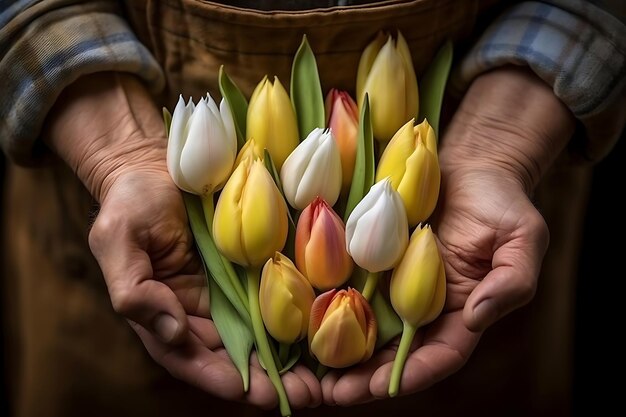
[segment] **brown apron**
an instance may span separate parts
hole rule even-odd
[[[2,280],[7,333],[11,402],[16,416],[42,417],[103,416],[166,416],[277,415],[212,397],[173,379],[151,359],[124,319],[113,312],[103,279],[87,245],[88,224],[93,215],[93,201],[70,171],[56,160],[37,170],[10,166],[5,193],[5,239],[6,271]],[[361,51],[378,30],[400,28],[414,56],[416,72],[421,73],[445,38],[460,40],[482,29],[474,26],[486,2],[441,0],[385,1],[371,5],[292,12],[252,11],[199,0],[128,0],[126,13],[139,38],[151,49],[166,73],[167,87],[159,101],[171,109],[178,94],[198,98],[208,91],[217,98],[217,71],[222,64],[247,96],[264,74],[278,76],[287,87],[292,58],[305,33],[318,60],[323,90],[335,87],[353,91],[357,64]],[[561,323],[572,323],[574,278],[579,236],[552,242],[535,302],[504,319],[487,332],[467,365],[460,372],[422,393],[345,409],[330,407],[297,411],[295,416],[374,416],[387,415],[490,416],[567,415],[570,398],[572,328]],[[586,168],[559,167],[548,176],[536,196],[554,236],[566,236],[564,230],[573,230],[583,219],[589,172]],[[547,193],[557,181],[562,194]],[[569,192],[573,186],[581,193]]]

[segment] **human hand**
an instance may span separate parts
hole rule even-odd
[[[46,141],[74,170],[100,204],[100,210],[89,235],[89,244],[102,270],[115,311],[126,317],[155,361],[164,367],[175,377],[222,398],[250,403],[265,408],[277,406],[277,396],[272,383],[254,357],[251,368],[249,392],[245,393],[240,375],[228,357],[209,314],[209,300],[205,280],[188,225],[181,194],[170,178],[165,161],[166,141],[160,116],[140,83],[128,76],[112,74],[95,74],[79,80],[67,88],[49,116],[46,132]],[[282,376],[292,408],[298,408],[320,404],[321,389],[315,376],[304,366],[297,366]]]
[[[438,236],[447,276],[447,293],[446,304],[440,317],[417,333],[404,369],[400,386],[401,395],[423,390],[460,369],[468,359],[485,329],[506,314],[530,301],[534,294],[543,257],[548,245],[548,229],[543,219],[528,197],[545,171],[565,145],[573,130],[573,119],[569,112],[542,81],[522,69],[503,68],[486,74],[475,80],[441,142],[440,155],[442,187],[438,208],[432,222]],[[346,371],[333,371],[322,380],[324,402],[332,404],[350,405],[387,397],[390,375],[398,341],[383,348],[366,363]]]

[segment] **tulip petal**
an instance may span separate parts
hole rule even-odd
[[[319,329],[325,314],[334,297],[338,290],[334,289],[331,289],[319,295],[312,304],[309,321],[309,332],[308,330],[309,346],[313,337]]]
[[[366,80],[371,70],[373,64],[380,50],[383,46],[388,36],[387,36],[382,32],[378,32],[375,39],[369,43],[365,49],[364,49],[359,61],[357,73],[356,92],[357,90],[358,107],[361,109],[365,91],[364,88]]]
[[[233,155],[237,154],[237,135],[234,121],[232,113],[229,105],[225,99],[223,98],[220,103],[220,113],[228,144],[230,144]]]
[[[185,105],[182,95],[180,95],[173,114],[168,135],[168,142],[166,160],[168,171],[174,182],[178,187],[187,192],[193,193],[190,187],[185,180],[180,170],[180,156],[186,140],[185,132],[186,126],[193,111],[193,104],[190,99],[189,104]]]

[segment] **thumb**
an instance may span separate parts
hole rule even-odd
[[[492,269],[475,288],[466,301],[463,313],[464,322],[470,331],[483,331],[499,319],[514,310],[528,303],[534,296],[543,258],[548,247],[549,237],[548,229],[543,219],[539,213],[533,210],[533,214],[520,219],[520,225],[494,252],[492,263]]]
[[[99,264],[104,276],[114,310],[126,318],[138,324],[156,335],[163,342],[173,344],[181,342],[188,329],[187,317],[184,308],[170,287],[154,278],[151,260],[148,254],[141,246],[138,240],[128,228],[113,224],[105,218],[98,216],[89,236],[90,247]]]

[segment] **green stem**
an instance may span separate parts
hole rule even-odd
[[[202,204],[203,211],[205,216],[206,225],[210,235],[213,236],[213,227],[214,209],[215,211],[213,193],[205,194],[200,196]]]
[[[408,354],[411,345],[414,337],[417,330],[417,326],[414,326],[403,320],[403,330],[400,342],[394,361],[391,374],[388,392],[390,397],[395,397],[398,393],[401,379],[404,367]]]
[[[279,400],[279,406],[282,416],[291,416],[289,401],[273,356],[268,337],[261,316],[259,301],[259,271],[254,269],[247,269],[246,272],[247,277],[248,299],[250,310],[253,330],[256,342],[258,354],[260,356],[261,362],[265,365],[267,373],[277,392]]]
[[[368,272],[366,280],[362,293],[363,297],[367,300],[370,301],[376,290],[378,283],[379,272]]]
[[[234,289],[237,295],[245,306],[247,304],[247,295],[232,264],[224,255],[220,253],[220,257]],[[214,213],[215,208],[213,194],[205,194],[200,197],[205,218],[207,229],[210,236],[212,237]]]

